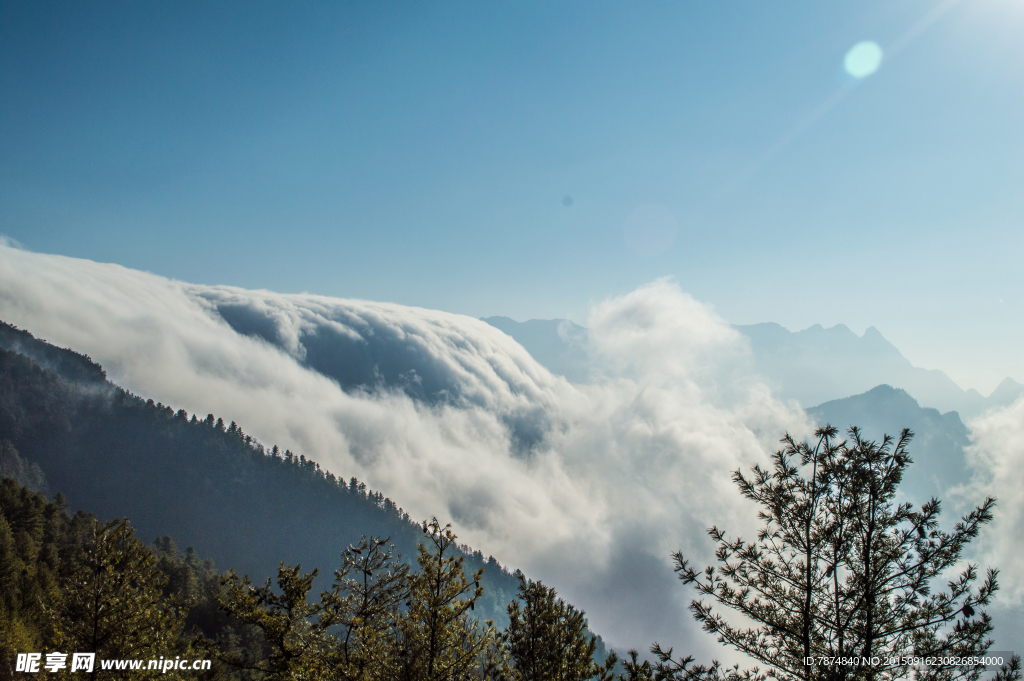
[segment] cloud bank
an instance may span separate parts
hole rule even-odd
[[[1024,534],[1024,487],[1021,483],[1024,460],[1024,397],[1009,406],[995,409],[969,422],[973,442],[966,450],[967,464],[973,472],[972,479],[956,490],[954,498],[963,506],[976,505],[988,495],[997,499],[997,505],[994,520],[983,532],[978,543],[977,556],[982,565],[998,566],[1001,570],[1000,582],[1002,589],[999,600],[1016,607],[1024,605],[1024,547],[1020,541]]]
[[[784,430],[804,437],[810,428],[802,411],[779,401],[743,367],[750,366],[748,341],[709,309],[665,279],[596,305],[589,320],[592,348],[605,372],[593,385],[576,386],[542,368],[518,343],[485,322],[456,314],[392,304],[183,283],[113,265],[27,252],[0,245],[0,317],[49,341],[87,353],[104,366],[112,380],[137,393],[201,415],[213,413],[235,421],[260,440],[306,454],[337,475],[359,477],[418,517],[434,515],[454,521],[461,540],[555,586],[564,597],[587,611],[592,627],[615,646],[646,648],[655,639],[709,658],[723,651],[694,625],[685,607],[692,595],[672,575],[668,552],[679,549],[707,561],[712,547],[704,532],[711,523],[749,536],[755,524],[753,509],[740,499],[729,477],[733,470],[766,461]]]
[[[1024,535],[1024,488],[1021,484],[1021,473],[1024,462],[1024,396],[1009,405],[990,409],[983,415],[967,422],[972,441],[965,451],[970,478],[950,493],[957,514],[962,515],[988,497],[997,499],[993,522],[984,527],[969,556],[970,560],[982,568],[995,567],[1000,570],[998,578],[1000,590],[990,611],[994,622],[994,650],[1020,650],[1024,642],[1024,556],[1021,540]]]

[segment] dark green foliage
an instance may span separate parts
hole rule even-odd
[[[280,679],[304,678],[324,678],[318,672],[318,653],[322,646],[323,632],[311,622],[311,618],[320,612],[320,605],[307,600],[316,572],[302,574],[300,566],[290,567],[282,565],[278,572],[276,592],[269,579],[263,586],[254,587],[248,577],[239,577],[232,569],[221,580],[227,590],[219,600],[220,607],[234,618],[258,630],[264,644],[258,657],[217,646],[212,646],[219,658],[236,668],[257,673],[257,678]]]
[[[166,536],[157,539],[151,547],[157,558],[157,567],[168,579],[163,591],[166,596],[174,595],[190,605],[183,629],[188,633],[215,637],[229,625],[229,618],[219,609],[218,600],[223,591],[220,577],[211,559],[202,560],[191,546],[182,555],[170,538]]]
[[[179,553],[171,538],[164,536],[155,541],[152,548],[157,558],[157,568],[168,578],[164,590],[165,596],[177,598],[189,605],[183,633],[186,643],[194,648],[197,657],[224,661],[228,658],[239,660],[257,660],[270,653],[267,640],[258,627],[244,622],[225,611],[222,604],[229,593],[227,582],[232,572],[222,576],[216,570],[212,559],[200,559],[191,546],[183,553]],[[220,679],[248,679],[254,676],[247,671],[230,665],[215,663],[212,670],[203,678]]]
[[[518,597],[508,605],[510,623],[502,637],[514,667],[513,678],[519,681],[579,681],[592,678],[601,672],[594,662],[596,643],[595,637],[587,637],[585,614],[556,596],[555,590],[537,581],[528,580],[520,573]]]
[[[409,607],[399,622],[401,667],[399,678],[404,680],[453,681],[471,677],[480,667],[480,659],[492,644],[495,633],[491,621],[482,626],[470,614],[484,590],[480,583],[482,568],[467,579],[463,568],[464,556],[459,554],[450,526],[441,526],[435,517],[421,526],[430,542],[418,545],[418,571],[409,577]]]
[[[27,357],[0,349],[0,441],[7,441],[20,452],[23,457],[35,462],[35,450],[45,446],[37,440],[42,436],[50,443],[68,439],[70,435],[74,386],[51,371],[46,371]]]
[[[44,609],[49,630],[49,645],[55,650],[96,653],[97,659],[154,658],[178,654],[191,657],[189,649],[181,635],[188,604],[176,594],[166,595],[167,576],[158,569],[155,554],[134,536],[134,532],[127,521],[121,520],[103,524],[93,523],[83,546],[69,554],[63,562],[57,595],[46,602]],[[144,678],[149,673],[94,669],[93,678]]]
[[[898,439],[886,437],[879,443],[863,439],[855,428],[847,441],[837,441],[834,427],[819,428],[815,447],[785,437],[785,448],[776,453],[771,471],[754,466],[750,479],[737,470],[733,477],[743,494],[763,507],[758,516],[764,523],[756,542],[728,539],[723,531],[712,527],[709,533],[718,543],[718,565],[698,573],[679,552],[675,556],[677,573],[700,593],[746,617],[754,626],[739,626],[723,618],[709,603],[695,599],[690,608],[707,631],[766,666],[770,675],[786,679],[903,678],[912,672],[904,663],[855,668],[804,664],[805,657],[894,658],[912,654],[920,656],[978,656],[990,648],[991,618],[983,611],[996,589],[996,570],[980,580],[975,565],[961,566],[962,551],[992,517],[993,499],[988,499],[947,532],[938,529],[939,502],[934,499],[919,509],[894,501],[905,469],[911,462],[907,449],[913,433],[906,429]],[[927,679],[977,679],[982,670],[966,668],[927,672]],[[939,583],[955,567],[962,571],[941,590]],[[756,669],[732,676],[761,678],[765,673]]]
[[[56,347],[33,337],[31,333],[0,321],[0,348],[25,355],[41,366],[53,371],[71,382],[87,384],[91,383],[102,384],[106,381],[106,373],[87,356],[68,349]]]
[[[490,622],[481,625],[471,614],[483,591],[478,572],[468,578],[463,571],[464,556],[455,553],[455,535],[435,519],[422,525],[427,539],[419,548],[418,571],[410,572],[384,540],[364,539],[345,551],[331,591],[321,593],[319,602],[309,601],[313,574],[302,574],[300,568],[281,565],[275,587],[269,582],[258,587],[230,572],[222,579],[227,588],[220,600],[223,609],[236,619],[258,628],[262,644],[249,649],[247,657],[221,647],[216,656],[239,669],[256,674],[255,678],[333,679],[359,681],[428,681],[540,679],[588,679],[595,675],[610,680],[610,675],[593,664],[594,638],[587,639],[582,613],[556,599],[560,622],[545,633],[552,637],[550,641],[537,638],[536,643],[557,657],[550,675],[524,675],[516,672],[523,662],[512,659]]]
[[[323,650],[323,664],[344,679],[385,678],[399,667],[392,638],[402,617],[403,604],[409,600],[409,566],[401,561],[386,539],[364,538],[355,546],[350,546],[342,553],[342,565],[336,572],[332,590],[322,594],[322,609],[318,623],[323,629],[336,631],[337,642]]]
[[[12,679],[15,651],[41,650],[48,637],[42,608],[58,594],[62,561],[80,547],[85,533],[92,522],[90,517],[80,514],[72,518],[67,515],[60,503],[50,502],[43,496],[15,483],[13,479],[8,478],[0,481],[0,679]]]
[[[210,561],[199,561],[191,550],[182,559],[167,537],[158,542],[155,552],[139,542],[125,520],[99,524],[93,516],[81,513],[69,517],[60,494],[54,503],[8,478],[0,482],[0,681],[13,678],[16,653],[50,651],[97,652],[103,657],[203,656],[191,647],[192,631],[207,631],[221,639],[240,640],[239,627],[219,611],[209,589],[210,576],[220,585]],[[225,677],[216,671],[190,672],[191,678],[208,679]],[[127,678],[125,670],[112,674],[111,678]],[[97,667],[94,674],[101,679],[104,673]]]
[[[417,571],[411,574],[407,566],[399,562],[383,540],[365,539],[347,549],[331,592],[322,592],[320,603],[308,600],[314,574],[302,574],[300,567],[280,566],[275,588],[270,581],[259,587],[230,571],[222,580],[228,589],[220,600],[222,608],[235,618],[259,630],[263,643],[255,657],[237,655],[232,651],[219,650],[216,655],[237,668],[256,673],[256,678],[371,681],[460,681],[493,679],[492,669],[498,666],[495,631],[490,623],[481,626],[470,614],[482,592],[477,572],[471,582],[462,571],[464,556],[454,554],[455,536],[435,520],[423,525],[430,544],[420,545]]]
[[[0,445],[0,478],[10,478],[20,485],[24,486],[33,491],[46,493],[45,476],[37,464],[25,461],[20,456],[10,441],[4,440]]]
[[[97,653],[97,659],[215,658],[221,662],[208,672],[169,672],[168,678],[229,679],[238,681],[282,679],[374,681],[502,681],[527,678],[584,679],[595,675],[609,681],[613,654],[604,670],[591,663],[596,640],[587,636],[583,614],[554,596],[554,592],[541,584],[522,582],[528,611],[551,606],[555,613],[546,630],[534,630],[534,643],[554,656],[550,674],[516,674],[523,661],[510,657],[491,622],[481,624],[472,614],[483,593],[481,569],[468,577],[464,571],[465,555],[457,549],[455,535],[435,519],[422,524],[416,571],[411,571],[386,540],[364,538],[344,551],[331,589],[321,593],[319,602],[309,600],[315,574],[281,564],[276,580],[258,586],[231,570],[219,577],[211,560],[201,560],[192,548],[181,554],[167,535],[145,547],[125,520],[100,523],[86,514],[69,517],[62,507],[6,478],[0,486],[0,581],[3,604],[0,620],[0,679],[11,678],[15,653],[60,650]],[[92,678],[143,678],[148,671],[106,671],[97,665]],[[509,611],[521,612],[517,603]]]
[[[80,512],[72,517],[65,512],[62,497],[53,502],[7,478],[0,483],[0,672],[0,679],[12,679],[15,653],[51,650],[95,651],[109,657],[138,657],[188,651],[188,641],[179,636],[185,598],[165,590],[167,579],[153,553],[134,537],[129,525],[122,521],[99,525],[93,517]],[[125,671],[116,677],[125,679]]]

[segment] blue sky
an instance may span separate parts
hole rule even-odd
[[[1016,0],[814,2],[218,3],[40,3],[0,2],[0,231],[32,250],[112,262],[190,281],[391,301],[483,316],[585,320],[592,303],[668,275],[733,323],[779,322],[793,329],[843,322],[858,332],[874,324],[916,364],[945,370],[964,386],[989,391],[1006,374],[1023,381],[1024,114],[1024,4]],[[877,72],[858,81],[843,70],[846,52],[865,39],[878,43],[885,54]]]

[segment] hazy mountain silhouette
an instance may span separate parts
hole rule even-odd
[[[966,419],[990,408],[1008,405],[1024,394],[1024,386],[1007,377],[987,398],[973,389],[965,391],[943,372],[916,367],[874,327],[869,327],[861,337],[842,324],[827,329],[818,324],[794,333],[775,323],[734,326],[750,340],[753,367],[778,398],[795,400],[805,407],[862,393],[883,384],[902,389],[924,404],[944,412],[956,410]],[[587,348],[589,330],[566,320],[532,320],[517,322],[506,317],[489,317],[482,320],[500,329],[517,341],[542,365],[574,382],[585,382],[592,375]]]
[[[526,349],[535,360],[552,372],[563,376],[573,383],[587,383],[591,377],[586,344],[589,336],[589,330],[568,320],[561,319],[549,320],[529,320],[525,322],[518,322],[508,317],[494,316],[482,320],[506,333]]]
[[[778,324],[764,323],[735,327],[750,339],[756,368],[776,395],[785,399],[795,399],[805,407],[866,391],[877,385],[888,384],[905,390],[926,404],[942,411],[956,410],[973,411],[982,405],[971,404],[966,392],[943,372],[915,367],[874,327],[869,327],[861,337],[842,324],[827,329],[818,324],[797,332],[791,332]]]
[[[862,394],[827,402],[806,411],[820,426],[829,423],[844,433],[851,424],[859,427],[863,437],[878,441],[886,434],[898,437],[904,427],[910,428],[915,434],[910,450],[914,463],[908,469],[900,491],[919,504],[933,497],[944,498],[948,489],[963,482],[968,474],[963,450],[969,443],[968,431],[957,412],[951,411],[944,414],[933,408],[924,408],[904,390],[887,385],[880,385]]]
[[[949,409],[943,414],[938,409],[921,406],[910,388],[894,387],[877,377],[893,377],[938,401],[960,405],[971,404],[971,396],[940,371],[916,368],[872,326],[860,337],[843,325],[825,329],[818,325],[794,334],[775,323],[735,327],[750,338],[755,366],[778,396],[810,404],[822,397],[806,412],[821,425],[829,422],[844,433],[852,424],[859,427],[865,437],[879,440],[886,434],[897,436],[905,426],[916,432],[911,450],[915,463],[909,470],[902,490],[919,504],[933,496],[942,497],[948,488],[962,482],[966,473],[964,449],[969,443],[968,432],[958,412]],[[586,342],[590,331],[567,320],[531,320],[521,323],[503,316],[482,319],[510,335],[542,364],[576,382],[584,382],[589,376]],[[1000,404],[1010,404],[1024,388],[1008,378],[988,399],[974,393],[974,411]]]

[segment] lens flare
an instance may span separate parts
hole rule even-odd
[[[880,67],[883,57],[882,48],[876,43],[872,41],[864,41],[856,44],[847,52],[844,61],[844,67],[847,73],[855,78],[861,79],[870,76]]]

